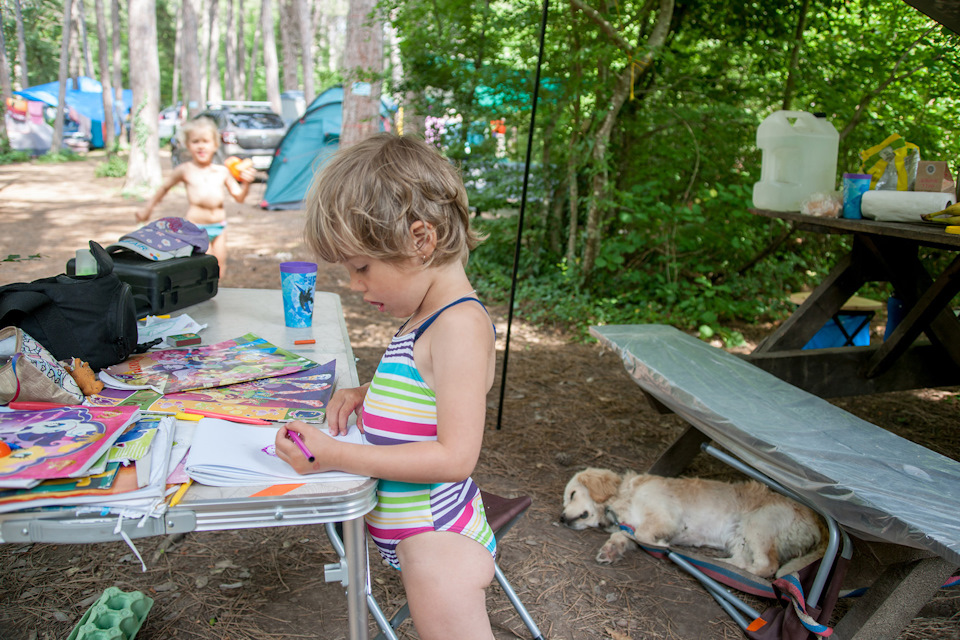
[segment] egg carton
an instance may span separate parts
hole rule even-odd
[[[140,591],[124,592],[116,587],[109,587],[84,615],[66,640],[132,640],[143,623],[154,602],[152,598],[145,596]]]

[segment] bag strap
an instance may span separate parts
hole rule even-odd
[[[7,290],[0,298],[0,327],[10,324],[7,320],[8,315],[12,315],[19,312],[25,315],[30,314],[44,332],[49,351],[53,353],[70,354],[78,354],[83,352],[81,346],[76,340],[70,324],[58,306],[45,294],[35,291],[29,291]]]
[[[90,250],[98,265],[98,272],[97,277],[102,277],[111,274],[114,270],[114,261],[110,254],[99,244],[90,239],[89,244]]]

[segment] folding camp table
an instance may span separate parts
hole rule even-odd
[[[376,481],[368,478],[348,481],[287,485],[236,487],[215,487],[193,484],[176,507],[169,509],[163,518],[125,519],[121,530],[131,538],[178,533],[343,522],[344,552],[341,563],[326,567],[328,581],[339,580],[347,587],[349,637],[353,640],[366,640],[368,636],[366,593],[367,563],[363,516],[374,507],[376,500]],[[339,296],[324,292],[316,292],[312,327],[292,329],[284,325],[280,290],[220,289],[215,298],[177,312],[172,315],[186,314],[207,328],[199,333],[206,345],[252,333],[278,346],[321,363],[336,359],[336,386],[356,386],[358,382],[355,361],[346,328]],[[119,517],[77,513],[72,509],[50,511],[23,511],[0,514],[0,542],[92,543],[123,540],[115,531]],[[299,339],[315,339],[312,345],[293,345]]]

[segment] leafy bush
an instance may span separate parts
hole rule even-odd
[[[117,155],[113,155],[107,160],[98,164],[95,170],[95,176],[99,178],[110,177],[117,178],[126,176],[128,166],[126,160]]]
[[[17,151],[8,148],[0,150],[0,165],[5,164],[10,164],[29,161],[31,159],[31,155],[25,151]]]

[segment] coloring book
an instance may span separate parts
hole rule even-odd
[[[176,413],[191,409],[273,421],[287,421],[298,420],[315,423],[323,422],[327,405],[333,392],[336,370],[336,359],[326,363],[301,372],[226,386],[170,394],[162,397],[143,410],[158,413]]]
[[[99,408],[93,407],[64,407],[39,411],[20,411],[0,412],[0,439],[13,449],[10,454],[0,457],[0,487],[26,488],[37,485],[41,480],[83,476],[121,435],[128,425],[139,418],[140,412],[136,407]]]
[[[154,432],[148,456],[143,457],[132,464],[124,466],[118,462],[110,462],[103,473],[77,478],[73,481],[46,481],[29,490],[9,491],[0,492],[0,514],[29,508],[52,507],[84,507],[124,514],[128,517],[143,515],[160,515],[164,507],[165,480],[171,453],[171,445],[175,420],[172,416],[148,416],[138,421],[137,429],[131,429],[131,433],[147,430]],[[145,483],[142,476],[148,476]]]
[[[151,387],[165,394],[229,385],[259,379],[276,377],[305,370],[316,365],[313,361],[280,348],[253,334],[247,334],[238,338],[211,345],[182,349],[171,349],[154,351],[132,356],[122,363],[103,369],[107,380],[112,379],[134,387]]]
[[[360,479],[360,476],[338,471],[301,475],[275,454],[276,428],[239,424],[217,419],[206,418],[198,422],[191,447],[186,458],[185,468],[188,475],[198,483],[214,486],[234,486],[265,485],[339,481]],[[351,425],[349,433],[336,438],[357,444],[366,443],[363,435],[355,425]],[[330,438],[325,428],[320,431]]]

